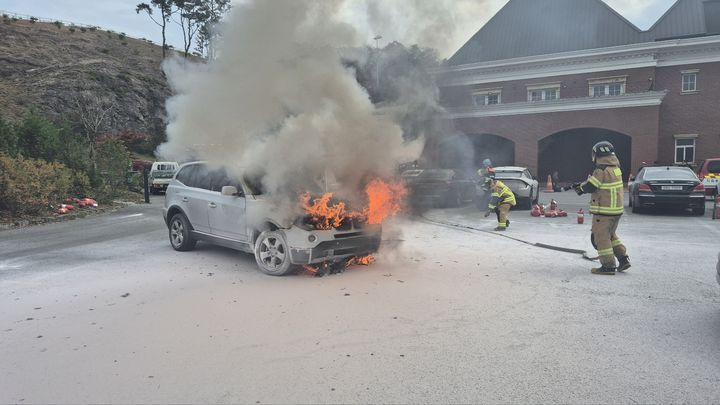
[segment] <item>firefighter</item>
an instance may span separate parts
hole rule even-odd
[[[592,160],[595,165],[595,169],[585,182],[573,186],[578,195],[592,192],[590,211],[593,215],[591,241],[593,245],[597,250],[601,266],[590,270],[593,274],[614,275],[616,271],[624,272],[631,267],[626,249],[616,233],[619,222],[624,211],[622,174],[619,161],[615,153],[613,145],[605,140],[594,145],[592,149]],[[616,256],[619,262],[617,268],[615,260]]]
[[[516,201],[514,193],[501,181],[495,179],[494,170],[489,175],[487,183],[492,193],[488,208],[484,216],[487,217],[494,211],[496,214],[498,221],[497,227],[493,229],[496,231],[505,231],[509,225],[508,214],[512,206],[516,205]]]
[[[476,172],[479,177],[477,183],[479,186],[476,190],[476,207],[482,211],[487,205],[490,199],[489,176],[494,173],[494,168],[493,168],[491,160],[486,158],[482,163],[482,167]]]

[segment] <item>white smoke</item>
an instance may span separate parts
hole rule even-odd
[[[168,102],[168,141],[159,148],[159,155],[183,159],[192,156],[231,168],[239,165],[263,176],[261,181],[270,195],[284,196],[303,188],[330,171],[344,189],[357,190],[369,175],[390,177],[400,163],[416,159],[422,148],[421,142],[408,143],[403,140],[402,131],[398,125],[376,114],[366,92],[355,80],[354,73],[343,66],[337,49],[359,45],[356,31],[337,17],[343,2],[276,0],[250,2],[235,7],[221,28],[222,40],[217,48],[219,57],[203,66],[172,59],[164,65],[175,94]]]

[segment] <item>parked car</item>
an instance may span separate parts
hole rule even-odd
[[[494,167],[496,179],[500,180],[507,185],[516,196],[517,204],[518,208],[525,209],[530,209],[535,202],[539,199],[539,194],[540,190],[538,181],[534,178],[528,169],[524,167],[508,166]]]
[[[707,195],[714,196],[718,195],[718,188],[720,184],[720,158],[713,158],[711,159],[707,159],[702,162],[699,167],[698,174],[699,179],[702,180]]]
[[[656,207],[667,207],[690,208],[695,215],[703,215],[705,211],[705,188],[697,176],[690,168],[674,166],[649,166],[641,169],[633,182],[629,185],[629,204],[635,214],[645,208]]]
[[[473,200],[475,192],[475,182],[461,170],[441,169],[412,169],[402,172],[401,177],[405,182],[409,190],[409,201],[412,206],[417,207],[435,206],[436,207],[458,207]]]
[[[224,169],[211,170],[205,162],[195,162],[182,165],[167,188],[163,214],[169,233],[170,244],[176,251],[187,251],[194,248],[198,240],[253,253],[260,270],[269,275],[284,275],[294,270],[297,265],[330,262],[337,263],[356,256],[365,256],[377,251],[381,240],[381,226],[368,224],[355,220],[345,221],[336,228],[328,230],[316,230],[307,218],[290,218],[273,210],[259,183],[242,174],[237,178],[230,177]]]
[[[157,194],[161,191],[165,191],[174,175],[177,171],[179,166],[177,162],[153,162],[150,170],[149,177],[150,192],[153,194]]]

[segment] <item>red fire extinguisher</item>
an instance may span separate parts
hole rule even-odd
[[[582,208],[578,211],[577,216],[577,223],[579,224],[583,224],[584,222],[584,212]]]

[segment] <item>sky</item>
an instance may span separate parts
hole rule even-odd
[[[99,26],[103,28],[125,33],[132,37],[153,39],[158,44],[161,40],[160,29],[144,14],[136,14],[135,5],[143,0],[0,0],[0,11],[69,22]],[[641,29],[647,29],[673,4],[675,0],[603,0]],[[439,49],[441,56],[449,56],[456,50],[509,0],[476,0],[485,3],[482,14],[459,20],[454,39],[448,42],[447,49]],[[361,18],[356,20],[361,32],[365,32],[369,44],[373,44],[372,37],[378,34],[382,35],[385,43],[395,40],[406,43],[408,39],[392,38],[393,34],[370,32],[365,19]],[[178,48],[182,48],[182,37],[177,26],[171,26],[168,33],[168,42]],[[469,10],[481,10],[477,7],[472,7],[473,0],[465,0],[452,3]],[[457,10],[458,14],[463,15],[463,10]],[[430,2],[435,0],[424,0]]]

